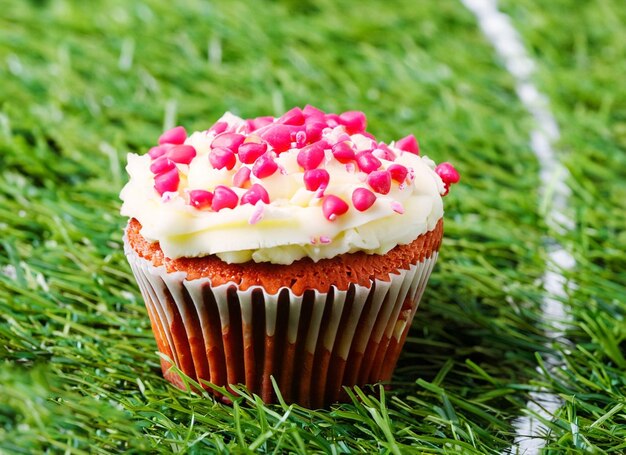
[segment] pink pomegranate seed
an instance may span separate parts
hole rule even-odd
[[[310,119],[314,119],[321,122],[324,122],[325,112],[313,106],[307,104],[302,111],[305,118],[305,119],[309,120]]]
[[[172,148],[168,151],[166,156],[172,161],[176,163],[183,164],[189,164],[193,159],[196,155],[196,151],[194,147],[189,145],[179,145]]]
[[[358,188],[353,191],[352,196],[352,202],[354,206],[357,210],[362,212],[368,209],[373,205],[376,200],[376,196],[373,192],[366,188]]]
[[[166,154],[173,146],[172,144],[163,144],[163,145],[152,147],[148,152],[148,154],[153,160],[158,158]]]
[[[395,161],[396,157],[395,153],[385,144],[381,142],[376,147],[372,154],[378,158],[383,159],[389,161]]]
[[[340,162],[344,164],[349,162],[355,159],[356,157],[354,150],[351,144],[347,142],[339,142],[332,146],[332,152],[334,157]]]
[[[382,164],[380,160],[373,155],[371,151],[363,151],[356,154],[356,160],[360,170],[369,174],[373,171],[377,170]]]
[[[367,182],[374,191],[381,194],[388,194],[391,188],[391,176],[389,171],[384,170],[382,171],[374,171],[369,174],[367,178]]]
[[[445,162],[440,164],[435,168],[435,172],[441,177],[442,181],[446,184],[452,184],[456,183],[460,180],[460,176],[458,172],[451,163]]]
[[[376,137],[372,134],[366,131],[361,131],[360,134],[374,141],[376,141]]]
[[[216,123],[208,130],[208,131],[213,133],[217,135],[222,133],[226,131],[228,127],[228,123],[226,122],[220,121]]]
[[[248,220],[249,224],[253,225],[257,223],[262,220],[264,213],[265,207],[266,206],[262,203],[257,202],[254,209],[251,214]]]
[[[401,150],[419,155],[419,146],[417,141],[414,135],[411,134],[397,141],[395,144],[396,147]]]
[[[319,237],[319,240],[321,244],[329,244],[331,243],[331,239],[329,236],[325,236],[323,235]]]
[[[166,192],[173,192],[177,191],[180,180],[177,168],[175,168],[163,173],[155,176],[155,183],[154,187],[157,192],[162,196]]]
[[[310,191],[316,191],[321,188],[326,188],[329,182],[330,176],[327,170],[323,169],[312,169],[310,170],[306,170],[303,177],[304,184],[306,189]]]
[[[277,153],[280,153],[289,150],[291,147],[291,132],[300,130],[298,129],[300,128],[289,125],[276,124],[271,126],[266,130],[261,133],[261,137],[269,143]]]
[[[325,114],[324,119],[325,122],[327,126],[333,128],[341,124],[340,118],[337,114],[329,113],[330,114]]]
[[[324,151],[323,146],[318,142],[307,147],[303,149],[298,153],[297,157],[297,161],[300,166],[306,170],[313,169],[317,168],[324,158]]]
[[[280,118],[276,120],[276,123],[299,126],[304,124],[305,118],[302,110],[298,107],[294,107],[281,116]]]
[[[322,210],[324,215],[329,221],[333,221],[339,216],[346,213],[349,208],[348,204],[342,199],[334,195],[327,195],[324,199],[322,205]]]
[[[270,155],[266,153],[257,159],[254,164],[252,169],[252,173],[258,178],[263,178],[271,176],[278,169],[278,165]]]
[[[405,212],[405,210],[403,206],[400,202],[396,201],[392,201],[394,202],[391,202],[391,207],[393,211],[399,214],[404,214]]]
[[[322,136],[323,130],[327,127],[326,123],[318,121],[307,121],[305,124],[305,130],[307,138],[310,142],[315,142],[319,140]]]
[[[349,111],[342,113],[339,117],[339,122],[346,127],[346,131],[350,134],[354,134],[363,132],[366,128],[367,123],[365,113],[358,111]]]
[[[393,164],[387,168],[393,180],[398,182],[403,183],[407,177],[408,171],[406,167],[400,164]]]
[[[250,204],[255,205],[259,200],[267,204],[270,202],[269,196],[266,190],[262,185],[258,184],[254,184],[249,190],[244,193],[241,199],[241,205]]]
[[[264,154],[267,150],[267,143],[259,143],[249,142],[241,145],[238,150],[238,155],[241,162],[245,164],[251,164],[255,162],[257,158]]]
[[[215,169],[221,169],[225,168],[230,171],[235,165],[237,160],[235,155],[231,149],[223,147],[215,147],[210,151],[209,156],[209,161]]]
[[[296,148],[301,148],[305,146],[307,141],[307,136],[305,131],[298,131],[295,136]]]
[[[150,167],[150,171],[154,174],[161,174],[165,172],[169,171],[175,168],[175,163],[166,157],[164,156],[159,158],[152,162]]]
[[[238,148],[245,140],[245,136],[237,133],[223,133],[215,137],[211,144],[211,148],[223,147],[229,149],[234,152],[236,152]]]
[[[236,207],[238,203],[238,196],[233,190],[226,186],[219,185],[215,187],[212,202],[211,207],[214,211],[218,211],[224,208],[230,208],[232,209]]]
[[[191,190],[189,193],[189,197],[190,205],[198,209],[201,209],[212,206],[213,193],[203,190]]]
[[[183,144],[187,137],[187,134],[185,128],[181,126],[176,127],[171,129],[164,132],[159,138],[159,144]]]
[[[251,169],[243,165],[233,176],[233,186],[243,188],[250,179]]]
[[[336,138],[333,145],[337,143],[347,141],[351,141],[351,137],[349,134],[345,133],[340,133]]]
[[[274,121],[274,118],[270,116],[261,116],[263,117],[258,117],[254,119],[248,120],[246,122],[249,128],[249,132],[252,132],[257,130],[270,124]]]

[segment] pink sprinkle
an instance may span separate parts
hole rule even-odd
[[[320,236],[319,239],[320,243],[323,244],[327,244],[331,243],[331,238],[327,236]]]
[[[339,216],[346,213],[349,208],[348,204],[342,199],[334,195],[327,195],[324,199],[322,205],[322,210],[324,215],[329,221],[333,221]]]
[[[310,239],[310,244],[314,245],[317,244],[318,240],[313,236],[311,236]]]
[[[220,134],[224,132],[225,132],[228,127],[228,123],[226,122],[220,121],[216,123],[207,131],[214,133],[216,135]]]
[[[214,193],[211,205],[212,210],[217,212],[224,208],[230,208],[232,209],[236,207],[238,203],[238,196],[233,190],[226,186],[219,185],[214,188]]]
[[[316,191],[321,188],[323,189],[328,186],[330,176],[327,170],[323,169],[311,169],[305,171],[303,178],[304,183],[307,190],[312,191]]]
[[[301,148],[305,146],[307,140],[307,136],[305,131],[298,131],[295,136],[296,148]]]
[[[183,144],[187,137],[187,134],[185,128],[181,126],[176,127],[171,129],[164,132],[159,138],[159,144]]]
[[[339,122],[346,127],[347,132],[350,134],[354,134],[363,132],[366,128],[367,123],[365,113],[358,111],[349,111],[342,113],[339,117]]]
[[[249,190],[244,193],[241,199],[241,204],[252,204],[254,205],[261,201],[267,204],[270,202],[269,196],[266,190],[262,185],[258,184],[254,184]]]
[[[325,122],[328,127],[333,128],[341,124],[340,117],[336,114],[330,113],[324,115]]]
[[[374,171],[369,174],[367,178],[367,182],[374,191],[381,194],[388,194],[391,188],[391,175],[389,171],[384,170],[382,171]]]
[[[278,165],[270,155],[267,153],[257,159],[254,164],[252,169],[252,173],[258,178],[263,178],[271,176],[278,169]]]
[[[189,200],[191,205],[198,209],[202,209],[211,206],[213,198],[213,193],[203,190],[191,190],[189,193]]]
[[[315,119],[315,120],[323,122],[324,120],[325,112],[313,106],[307,104],[302,111],[304,116],[306,120]]]
[[[169,171],[155,176],[155,183],[154,187],[158,194],[162,196],[167,192],[173,192],[177,191],[180,180],[177,168],[174,168]]]
[[[267,150],[267,143],[259,143],[249,142],[241,145],[238,150],[238,155],[241,162],[245,164],[251,164],[255,162],[257,158],[264,154]]]
[[[243,165],[233,176],[233,186],[243,188],[250,179],[251,169]]]
[[[400,164],[393,164],[387,168],[393,180],[400,183],[403,183],[407,177],[408,171],[406,167]]]
[[[458,172],[451,163],[445,162],[440,164],[435,168],[435,172],[439,175],[444,183],[449,184],[455,184],[460,180],[460,176]]]
[[[237,152],[238,147],[244,142],[245,136],[241,134],[235,133],[223,133],[215,137],[211,144],[211,148],[223,147],[229,149],[233,152]]]
[[[262,219],[264,214],[265,206],[262,201],[257,201],[257,202],[253,211],[250,216],[249,220],[248,221],[249,224],[253,225],[257,223]]]
[[[376,197],[374,193],[368,189],[360,187],[355,189],[352,194],[352,202],[354,206],[357,210],[362,212],[368,209],[373,205],[376,200]]]
[[[189,164],[197,154],[195,148],[189,145],[179,145],[172,148],[168,151],[166,156],[172,161],[176,163],[183,164]]]
[[[393,211],[400,214],[404,214],[405,212],[405,210],[403,206],[400,202],[396,201],[392,201],[390,205]]]
[[[291,146],[291,133],[301,130],[301,127],[279,124],[273,124],[261,133],[261,137],[271,145],[277,154],[289,150]]]
[[[294,107],[281,116],[280,118],[276,120],[276,123],[289,125],[300,126],[304,124],[305,118],[302,110],[298,107]]]
[[[175,163],[164,156],[160,158],[153,161],[150,167],[150,171],[154,174],[161,174],[171,170],[175,167]]]
[[[382,165],[381,161],[372,154],[371,151],[363,151],[356,154],[356,160],[360,170],[364,172],[369,173],[378,169]]]
[[[419,145],[414,135],[411,134],[397,141],[395,144],[396,147],[401,150],[419,155]]]
[[[209,156],[209,161],[214,168],[219,170],[225,168],[230,171],[235,165],[237,160],[235,155],[231,149],[223,147],[215,147],[210,151]]]
[[[322,136],[323,131],[326,127],[326,123],[323,122],[316,119],[310,120],[312,121],[307,120],[305,124],[305,130],[307,138],[311,143],[319,140]]]
[[[323,146],[319,145],[319,142],[302,149],[297,156],[297,161],[300,166],[306,170],[317,168],[324,158],[325,157]]]
[[[334,158],[341,163],[347,163],[355,159],[355,152],[353,146],[349,142],[343,141],[345,142],[339,142],[332,146],[332,151]]]
[[[153,147],[148,151],[148,155],[154,160],[166,154],[173,146],[172,144],[164,144],[162,145]]]

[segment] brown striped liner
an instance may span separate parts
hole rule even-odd
[[[351,283],[345,291],[332,286],[328,293],[310,289],[298,296],[285,286],[275,294],[266,293],[259,285],[241,291],[233,282],[213,287],[209,278],[186,279],[186,272],[167,272],[164,266],[155,266],[132,249],[125,236],[125,251],[144,298],[159,351],[171,359],[182,372],[194,379],[207,381],[220,386],[243,384],[267,403],[276,401],[270,377],[274,377],[286,402],[316,408],[347,399],[342,386],[362,385],[390,380],[413,318],[438,254],[441,232],[422,261],[389,275],[389,280],[374,279],[369,287]],[[184,388],[183,382],[167,361],[161,360],[164,377],[180,388]]]

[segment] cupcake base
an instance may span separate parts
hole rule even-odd
[[[251,393],[258,394],[267,404],[276,400],[270,377],[275,378],[285,402],[295,402],[307,407],[321,407],[346,398],[343,387],[369,384],[390,379],[429,276],[436,261],[443,230],[441,220],[435,229],[419,237],[411,245],[417,262],[369,280],[369,286],[352,282],[343,288],[333,285],[323,292],[311,286],[299,293],[284,285],[273,292],[260,285],[241,286],[241,282],[223,282],[219,284],[207,277],[187,278],[194,273],[177,270],[144,254],[129,237],[136,234],[127,229],[125,251],[144,298],[159,351],[169,358],[183,373],[199,382],[207,381],[219,386],[243,383]],[[182,380],[171,368],[169,362],[161,360],[164,377],[180,388],[185,388]],[[378,256],[378,260],[385,262],[387,256]]]

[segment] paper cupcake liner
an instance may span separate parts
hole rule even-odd
[[[365,385],[390,379],[426,284],[438,255],[435,250],[427,259],[389,276],[389,281],[375,279],[370,287],[353,284],[345,291],[333,287],[327,294],[310,289],[298,296],[287,288],[281,288],[277,294],[269,294],[257,285],[242,292],[234,282],[213,287],[209,278],[187,280],[184,272],[167,272],[164,266],[157,267],[141,257],[125,242],[125,251],[144,298],[159,351],[172,360],[183,373],[194,379],[208,381],[216,385],[243,384],[268,403],[276,400],[270,377],[274,377],[286,402],[295,402],[308,407],[321,407],[345,398],[343,386]],[[179,387],[184,388],[183,382],[166,360],[161,361],[164,377]]]

